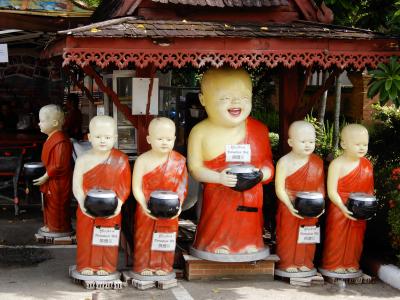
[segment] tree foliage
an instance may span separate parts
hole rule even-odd
[[[102,0],[76,0],[76,2],[80,2],[84,4],[85,4],[85,6],[94,8],[98,6]]]
[[[369,29],[382,32],[399,32],[400,24],[400,0],[318,0],[319,4],[320,4],[324,1],[327,6],[333,10],[335,18],[334,21],[335,24],[340,25]]]
[[[373,76],[369,84],[368,94],[367,94],[369,98],[373,98],[375,95],[379,94],[379,99],[381,104],[385,104],[390,100],[394,103],[396,107],[400,107],[400,64],[397,57],[393,56],[388,64],[384,64],[380,63],[377,69],[368,72]]]

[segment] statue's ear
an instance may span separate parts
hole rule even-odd
[[[58,127],[59,125],[59,120],[54,119],[52,122],[53,123],[53,127]]]
[[[293,143],[291,138],[288,138],[287,142],[290,147],[292,147]]]
[[[340,140],[340,145],[342,149],[346,149],[347,145],[346,144],[343,140]]]
[[[205,96],[201,93],[199,93],[199,100],[202,106],[205,106],[204,97]]]
[[[151,144],[150,137],[151,136],[147,135],[146,138],[147,143],[150,144]]]

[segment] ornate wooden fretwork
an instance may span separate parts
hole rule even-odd
[[[387,61],[390,56],[396,55],[396,51],[390,52],[373,52],[369,51],[363,52],[346,51],[308,50],[307,49],[295,51],[280,50],[243,52],[233,51],[184,51],[171,49],[160,51],[154,50],[144,51],[123,49],[123,50],[114,49],[105,51],[82,48],[66,48],[63,55],[64,59],[63,65],[74,63],[82,67],[93,63],[102,68],[105,68],[113,63],[117,68],[122,69],[126,68],[128,64],[132,64],[139,68],[143,68],[151,64],[160,69],[170,65],[179,68],[189,64],[197,68],[209,65],[216,67],[220,67],[225,64],[235,68],[245,65],[254,68],[264,64],[268,67],[273,68],[280,65],[290,68],[300,63],[303,67],[311,67],[318,66],[325,69],[335,67],[342,69],[352,68],[360,71],[366,67],[376,68],[378,63]]]

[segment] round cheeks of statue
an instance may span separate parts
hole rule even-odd
[[[88,134],[88,138],[91,143],[94,152],[99,153],[104,153],[108,152],[113,148],[115,143],[117,139],[117,136],[115,122],[111,120],[99,117],[96,117],[96,119],[90,123],[90,133]]]
[[[365,156],[367,154],[368,148],[369,139],[368,132],[365,128],[360,125],[358,126],[352,126],[348,125],[346,129],[342,132],[341,147],[343,148],[345,156],[352,159],[358,159]]]
[[[289,136],[288,143],[291,148],[292,153],[299,157],[307,157],[312,154],[315,149],[315,142],[316,138],[315,131],[314,127],[310,124],[303,121],[299,121],[299,122],[293,123],[289,131]]]
[[[149,126],[149,134],[146,138],[147,142],[151,145],[152,152],[155,154],[164,155],[170,153],[173,149],[176,137],[175,134],[175,128],[174,124],[170,124],[173,122],[166,121],[160,118],[158,119]]]
[[[248,73],[243,70],[210,70],[203,76],[202,83],[201,93],[199,97],[201,103],[205,108],[207,112],[209,121],[224,127],[234,127],[242,123],[250,114],[252,106],[252,84]]]

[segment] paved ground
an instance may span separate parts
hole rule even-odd
[[[216,299],[238,300],[271,299],[311,299],[358,299],[362,300],[377,299],[400,299],[400,292],[380,282],[366,285],[351,285],[341,290],[337,285],[326,284],[322,286],[308,288],[291,286],[286,283],[278,281],[269,281],[263,278],[244,278],[207,281],[198,281],[190,282],[181,280],[178,287],[170,290],[163,291],[155,289],[144,291],[139,291],[129,287],[121,291],[99,291],[96,299],[163,299],[168,300],[172,299],[185,300],[197,299],[201,300]],[[85,290],[82,286],[74,284],[68,276],[68,266],[74,264],[76,248],[72,247],[64,247],[60,248],[49,247],[35,251],[45,252],[47,258],[52,257],[39,264],[22,267],[21,266],[0,264],[0,300],[28,299],[59,300],[63,299],[74,300],[94,299],[93,294],[97,292]],[[22,220],[14,220],[9,210],[0,210],[0,245],[4,251],[5,244],[12,245],[21,244],[34,245],[33,234],[40,225],[40,212],[30,212]],[[124,263],[121,252],[121,268]],[[13,248],[7,250],[14,251]]]

